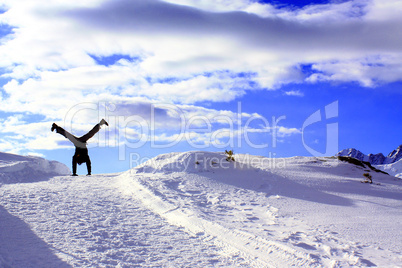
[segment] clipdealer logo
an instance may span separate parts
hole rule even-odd
[[[322,115],[321,109],[317,110],[306,119],[303,124],[302,129],[302,142],[305,149],[312,155],[316,157],[319,157],[331,155],[335,155],[339,150],[339,127],[338,122],[332,123],[326,123],[326,142],[325,151],[326,152],[322,153],[312,148],[306,144],[305,139],[305,133],[306,133],[305,129],[310,126],[317,123],[334,118],[338,118],[339,114],[339,105],[338,101],[335,101],[325,106],[324,111],[324,115]]]

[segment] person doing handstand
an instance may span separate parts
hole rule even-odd
[[[87,176],[91,175],[91,162],[88,154],[88,150],[86,144],[86,142],[96,134],[100,129],[102,125],[108,126],[108,124],[103,118],[96,126],[86,134],[80,137],[75,136],[70,133],[54,123],[52,124],[51,131],[53,132],[54,130],[68,139],[75,145],[75,153],[72,159],[72,166],[73,172],[72,176],[78,176],[76,173],[77,167],[77,163],[80,165],[85,162],[87,166],[88,173]]]

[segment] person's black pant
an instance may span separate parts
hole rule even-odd
[[[76,150],[74,155],[72,159],[72,162],[73,174],[76,174],[77,166],[77,164],[81,165],[82,163],[86,163],[87,169],[89,176],[91,173],[91,162],[88,153],[88,149],[86,148],[82,148],[76,147]]]
[[[80,137],[77,137],[73,135],[67,131],[62,128],[58,126],[56,128],[56,132],[62,135],[68,139],[77,147],[82,148],[86,148],[86,142],[96,134],[100,129],[100,125],[98,124],[96,124],[88,133]]]

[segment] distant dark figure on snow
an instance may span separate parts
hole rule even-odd
[[[77,168],[77,163],[80,165],[85,162],[87,166],[88,174],[86,175],[91,175],[91,162],[88,153],[88,148],[87,150],[86,142],[96,134],[100,129],[102,125],[109,125],[103,118],[95,127],[86,134],[81,137],[77,137],[68,132],[54,123],[51,128],[51,132],[52,131],[56,130],[56,132],[62,135],[71,141],[75,146],[75,153],[72,159],[72,166],[73,172],[72,176],[77,176],[76,172]]]

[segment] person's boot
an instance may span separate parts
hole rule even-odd
[[[70,176],[79,176],[75,173],[74,173]]]
[[[55,130],[58,126],[54,123],[53,122],[51,129],[52,133],[54,130],[54,128]]]
[[[106,124],[104,125],[108,126],[108,123],[103,119],[102,119],[99,124],[102,125]]]

